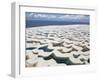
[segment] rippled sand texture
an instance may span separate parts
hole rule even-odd
[[[74,65],[78,65],[89,64],[90,62],[90,57],[89,59],[90,53],[89,55],[90,50],[89,39],[90,34],[89,33],[89,26],[87,25],[67,25],[63,26],[48,26],[36,27],[26,28],[26,51],[25,55],[26,59],[25,64],[26,67],[32,67],[49,66],[61,66]]]

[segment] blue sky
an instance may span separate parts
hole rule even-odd
[[[31,12],[26,12],[26,20],[42,20],[55,21],[83,21],[87,22],[85,21],[89,22],[89,15],[75,14],[66,14],[52,13],[45,13]]]
[[[75,14],[68,14],[54,13],[47,13],[33,12],[26,12],[26,16],[25,14],[26,20],[26,27],[28,27],[32,26],[30,27],[35,26],[33,27],[40,26],[55,25],[66,25],[81,24],[88,24],[89,26],[90,22],[89,20],[90,16],[89,15]]]

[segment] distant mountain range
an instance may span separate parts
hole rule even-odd
[[[81,24],[88,24],[89,25],[90,24],[89,21],[83,20],[74,20],[70,21],[72,20],[67,21],[69,20],[63,21],[56,21],[42,20],[26,20],[26,27],[36,27],[41,26],[54,25],[68,25]]]

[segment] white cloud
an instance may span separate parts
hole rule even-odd
[[[36,14],[34,15],[33,16],[33,17],[38,18],[44,18],[48,16],[44,14]]]
[[[45,18],[49,19],[52,18],[56,18],[56,15],[52,15],[44,14],[35,14],[34,17],[39,18],[37,17],[41,18]]]
[[[65,15],[58,17],[63,20],[67,19],[71,19],[75,20],[79,19],[77,20],[86,18],[86,16],[82,15]]]
[[[30,17],[34,15],[34,13],[30,13],[29,15]]]

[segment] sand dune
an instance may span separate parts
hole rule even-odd
[[[48,26],[36,27],[26,28],[26,58],[26,62],[25,66],[28,67],[32,67],[49,66],[61,66],[74,65],[78,65],[89,64],[90,62],[90,52],[89,35],[90,37],[89,30],[89,26],[87,25],[67,25],[63,26],[59,25],[61,26]]]

